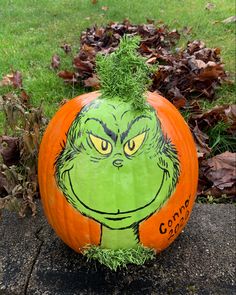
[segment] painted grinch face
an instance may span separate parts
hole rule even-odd
[[[123,229],[133,227],[151,215],[163,205],[173,192],[179,176],[179,164],[176,152],[169,139],[164,138],[159,121],[154,110],[134,111],[128,103],[97,99],[82,109],[70,127],[65,146],[56,162],[56,178],[59,186],[71,205],[83,214],[97,221],[110,229]]]

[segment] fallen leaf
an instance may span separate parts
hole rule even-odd
[[[107,6],[103,6],[100,8],[104,11],[106,11],[110,8]]]
[[[60,57],[56,54],[55,53],[52,57],[51,62],[51,67],[54,69],[58,69],[60,66]]]
[[[209,11],[214,9],[215,7],[216,9],[216,5],[213,3],[208,2],[205,7],[206,10],[210,10]]]
[[[93,71],[94,71],[95,65],[89,60],[83,60],[80,56],[76,56],[73,61],[73,66],[77,69],[78,73],[81,78],[86,77],[87,79],[88,75],[92,75]]]
[[[13,75],[11,74],[7,74],[9,75],[5,75],[0,82],[0,87],[6,86],[10,86],[13,85],[12,79]]]
[[[72,50],[71,45],[66,43],[65,42],[62,46],[61,44],[61,49],[63,49],[66,54],[70,53]]]
[[[20,94],[20,98],[21,98],[23,104],[28,104],[30,97],[26,92],[24,89],[23,89]]]
[[[236,16],[232,16],[222,21],[222,23],[228,24],[229,23],[236,22]]]
[[[205,169],[204,168],[204,173],[205,177],[212,182],[212,187],[215,187],[220,190],[223,195],[225,187],[226,188],[230,188],[234,187],[234,190],[236,190],[236,153],[232,153],[227,151],[226,152],[218,155],[205,161],[203,165]]]
[[[152,57],[150,58],[146,61],[148,64],[155,64],[157,60],[157,57]]]
[[[187,101],[185,97],[181,94],[180,90],[176,87],[172,87],[168,92],[169,96],[173,99],[171,99],[173,104],[175,105],[175,107],[179,109],[185,106]]]
[[[189,119],[188,121],[190,125],[191,126],[196,125],[196,122],[201,129],[208,129],[214,126],[219,122],[222,121],[229,125],[231,130],[235,130],[236,132],[236,104],[231,104],[233,105],[228,105],[216,106],[209,110],[196,114],[192,114]]]
[[[20,138],[16,137],[7,136],[4,135],[0,137],[0,145],[1,143],[0,149],[0,153],[2,157],[3,161],[3,163],[9,167],[18,163],[20,159],[20,152],[19,139]]]
[[[6,196],[7,194],[8,196],[7,188],[6,190],[7,186],[7,180],[5,175],[0,171],[0,198],[2,198]]]
[[[9,74],[5,75],[1,81],[0,82],[0,86],[13,86],[15,88],[22,88],[22,74],[18,71],[14,71]]]
[[[13,86],[16,88],[22,88],[22,74],[18,71],[14,71],[13,74]]]
[[[63,79],[64,79],[65,82],[75,83],[76,82],[75,73],[73,72],[68,71],[64,70],[66,71],[60,71],[58,74],[59,77]]]
[[[225,72],[223,66],[224,65],[217,64],[214,62],[208,62],[205,67],[201,68],[201,70],[199,74],[195,79],[196,80],[207,80],[205,79],[211,80],[218,79],[218,77],[220,77],[225,76]]]
[[[208,145],[209,139],[208,135],[201,131],[197,125],[196,125],[192,131],[195,141],[196,146],[197,148],[197,152],[198,152],[200,157],[205,159],[210,153],[211,151],[210,147]]]
[[[89,79],[84,80],[84,83],[85,87],[91,87],[97,89],[101,88],[100,87],[100,82],[96,74],[93,74],[92,77],[87,78]]]

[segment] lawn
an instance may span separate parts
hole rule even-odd
[[[184,46],[188,40],[201,39],[210,47],[220,47],[222,51],[221,55],[224,61],[226,69],[233,79],[235,66],[234,24],[225,24],[221,21],[233,15],[235,7],[232,0],[212,1],[213,8],[209,10],[205,8],[209,1],[197,0],[184,0],[174,1],[148,0],[144,1],[138,0],[132,1],[122,0],[118,1],[110,0],[99,1],[95,4],[88,0],[58,0],[52,1],[42,0],[38,1],[30,0],[1,0],[0,15],[0,79],[14,69],[22,72],[24,89],[30,94],[32,103],[37,106],[42,102],[47,115],[52,116],[57,107],[57,103],[64,98],[72,98],[85,90],[66,85],[60,80],[50,68],[51,57],[55,53],[66,56],[59,46],[65,42],[72,44],[73,54],[78,50],[80,33],[94,24],[106,24],[110,21],[121,21],[125,18],[129,18],[132,23],[145,23],[147,19],[163,20],[171,29],[176,28],[180,31],[184,27],[192,27],[191,34],[181,39],[179,46]],[[227,85],[217,91],[217,100],[214,104],[234,101],[234,88]],[[61,68],[71,68],[71,57],[64,57]],[[6,93],[8,88],[0,88],[0,94]],[[203,103],[206,107],[210,107],[210,103]]]
[[[201,97],[200,103],[187,101],[183,112],[195,139],[199,160],[199,172],[198,201],[213,203],[235,203],[235,169],[235,105],[233,106],[235,91],[235,24],[223,22],[235,14],[233,0],[208,2],[201,0],[172,0],[164,2],[160,0],[132,1],[122,0],[118,1],[110,0],[53,0],[1,0],[0,12],[0,86],[8,74],[17,70],[23,75],[23,88],[30,97],[30,101],[33,106],[42,106],[47,117],[51,118],[58,108],[61,100],[72,98],[86,91],[83,87],[67,85],[57,76],[57,72],[51,67],[52,56],[58,54],[61,58],[60,70],[72,70],[72,58],[79,49],[81,32],[96,24],[100,26],[112,22],[122,22],[127,17],[132,24],[142,24],[154,19],[157,23],[169,25],[170,30],[176,29],[182,34],[177,46],[178,50],[185,48],[188,41],[201,40],[210,48],[216,48],[215,52],[220,52],[229,78],[227,83],[217,89],[215,98],[211,101]],[[22,96],[12,94],[23,90],[5,86],[0,87],[0,98],[6,102],[3,106],[7,114],[6,134],[11,136],[0,136],[0,174],[1,178],[0,189],[4,195],[0,200],[0,219],[2,208],[17,210],[20,216],[25,216],[29,207],[35,215],[36,209],[35,197],[39,196],[38,180],[44,179],[40,185],[52,185],[52,192],[57,196],[62,193],[77,210],[70,193],[89,211],[80,211],[86,216],[96,219],[90,212],[112,215],[129,213],[148,208],[157,199],[163,206],[168,191],[168,197],[184,193],[188,198],[183,201],[187,209],[190,198],[196,197],[192,193],[198,174],[195,160],[191,161],[189,151],[194,151],[194,146],[187,130],[185,134],[181,133],[187,126],[168,111],[168,124],[174,125],[176,131],[170,137],[163,132],[158,119],[153,120],[156,125],[141,126],[139,133],[132,127],[136,121],[149,117],[145,114],[126,122],[126,131],[121,131],[121,143],[116,144],[118,135],[107,127],[106,122],[92,117],[88,119],[85,112],[74,120],[75,114],[72,106],[66,114],[66,120],[60,118],[60,125],[54,124],[59,133],[56,143],[52,145],[51,133],[44,133],[49,137],[44,137],[38,162],[38,151],[43,130],[48,122],[37,108],[30,108],[27,103],[22,103]],[[107,212],[94,210],[79,200],[72,185],[78,178],[77,171],[69,172],[75,167],[79,167],[81,162],[86,169],[80,169],[82,177],[91,175],[91,169],[97,169],[92,164],[111,155],[114,150],[123,152],[115,154],[123,156],[130,160],[134,154],[149,137],[150,144],[139,153],[147,154],[144,164],[149,163],[149,159],[153,159],[149,175],[154,171],[154,180],[163,175],[155,198],[145,205],[140,201],[141,206],[134,210],[124,206],[124,211],[118,207]],[[106,84],[109,94],[113,88],[118,98],[132,98],[131,94],[127,95],[127,89],[139,93],[132,102],[137,106],[137,97],[142,97],[138,91],[141,78],[147,79],[147,65],[142,61],[142,72],[138,67],[130,72],[127,65],[140,65],[136,58],[136,46],[128,62],[114,63],[110,68],[109,63],[103,63],[103,79],[100,79],[103,91]],[[105,134],[113,139],[113,144],[99,136],[95,136],[90,129],[80,129],[80,121],[82,126],[90,119],[99,122]],[[140,215],[135,223],[116,228],[101,222],[106,237],[107,229],[128,229],[128,236],[144,216]],[[91,156],[91,162],[86,167],[86,160],[90,155],[84,147],[82,141],[85,137],[90,148],[101,154],[101,158]],[[184,83],[195,70],[192,66],[185,76],[180,68],[174,67],[174,71]],[[128,56],[133,45],[125,49],[121,47],[122,56],[110,55],[111,60],[119,61]],[[106,174],[100,171],[100,166],[94,175],[98,175],[99,184],[94,186],[102,196],[102,186],[99,177]],[[117,73],[121,73],[121,82],[105,83],[115,77],[113,68]],[[67,54],[60,48],[64,44],[71,44],[72,52]],[[142,186],[134,196],[146,194],[147,185]],[[117,159],[112,162],[118,169],[123,166],[122,159]],[[65,133],[67,138],[64,147],[58,145]],[[61,122],[69,121],[74,119],[69,130]],[[4,116],[0,112],[0,131],[4,125]],[[141,161],[138,166],[140,173],[137,179],[141,179],[143,166]],[[113,218],[104,218],[108,220],[122,220],[132,216]],[[134,246],[139,236],[135,231],[135,236],[131,235]],[[180,50],[185,59],[192,62],[191,57]],[[118,179],[132,171],[128,167]],[[113,85],[121,85],[122,92],[118,92]],[[181,185],[187,181],[189,192]],[[179,222],[173,230],[182,230]],[[178,182],[183,191],[174,189]],[[177,88],[175,79],[170,90]],[[173,220],[180,216],[178,212],[173,214]],[[209,110],[215,105],[224,105],[213,110]],[[159,193],[163,188],[164,193],[159,201]],[[186,159],[195,165],[186,166]],[[202,89],[208,90],[202,79]],[[119,173],[107,178],[114,180]],[[168,226],[172,220],[165,216]],[[77,137],[81,139],[81,145],[77,145]],[[37,163],[39,163],[39,179],[37,175]],[[187,84],[188,94],[193,89]],[[105,177],[104,185],[111,182]],[[189,212],[189,207],[184,218],[187,220]],[[97,68],[99,73],[99,60],[96,61]],[[89,186],[87,195],[92,196]],[[112,112],[114,121],[117,127],[116,118]],[[121,195],[126,193],[122,186]],[[99,103],[91,108],[101,107]],[[175,144],[171,142],[176,134]],[[168,232],[172,238],[173,229]],[[171,81],[168,71],[167,81]],[[153,180],[153,190],[157,185]],[[144,211],[152,215],[154,211]],[[219,77],[217,69],[214,76]],[[185,167],[194,168],[193,172]],[[167,122],[164,115],[163,123]],[[131,139],[126,139],[128,133]],[[124,72],[130,74],[125,77]],[[72,141],[76,137],[76,144]],[[70,186],[68,190],[66,180]],[[180,65],[186,69],[185,64]],[[103,96],[109,98],[107,94]]]

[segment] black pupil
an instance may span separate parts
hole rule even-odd
[[[130,140],[128,143],[128,147],[132,152],[134,150],[135,146],[135,144],[134,140]]]
[[[106,151],[108,148],[108,142],[103,140],[101,146],[103,151]]]

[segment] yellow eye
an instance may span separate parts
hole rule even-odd
[[[141,134],[140,134],[137,136],[133,138],[126,142],[126,144],[124,146],[124,152],[129,156],[130,156],[137,152],[137,151],[141,146],[145,138],[145,136],[146,132],[145,132]]]
[[[111,153],[112,149],[112,146],[110,142],[106,140],[95,136],[91,134],[89,136],[92,143],[96,150],[103,155],[107,155]]]

